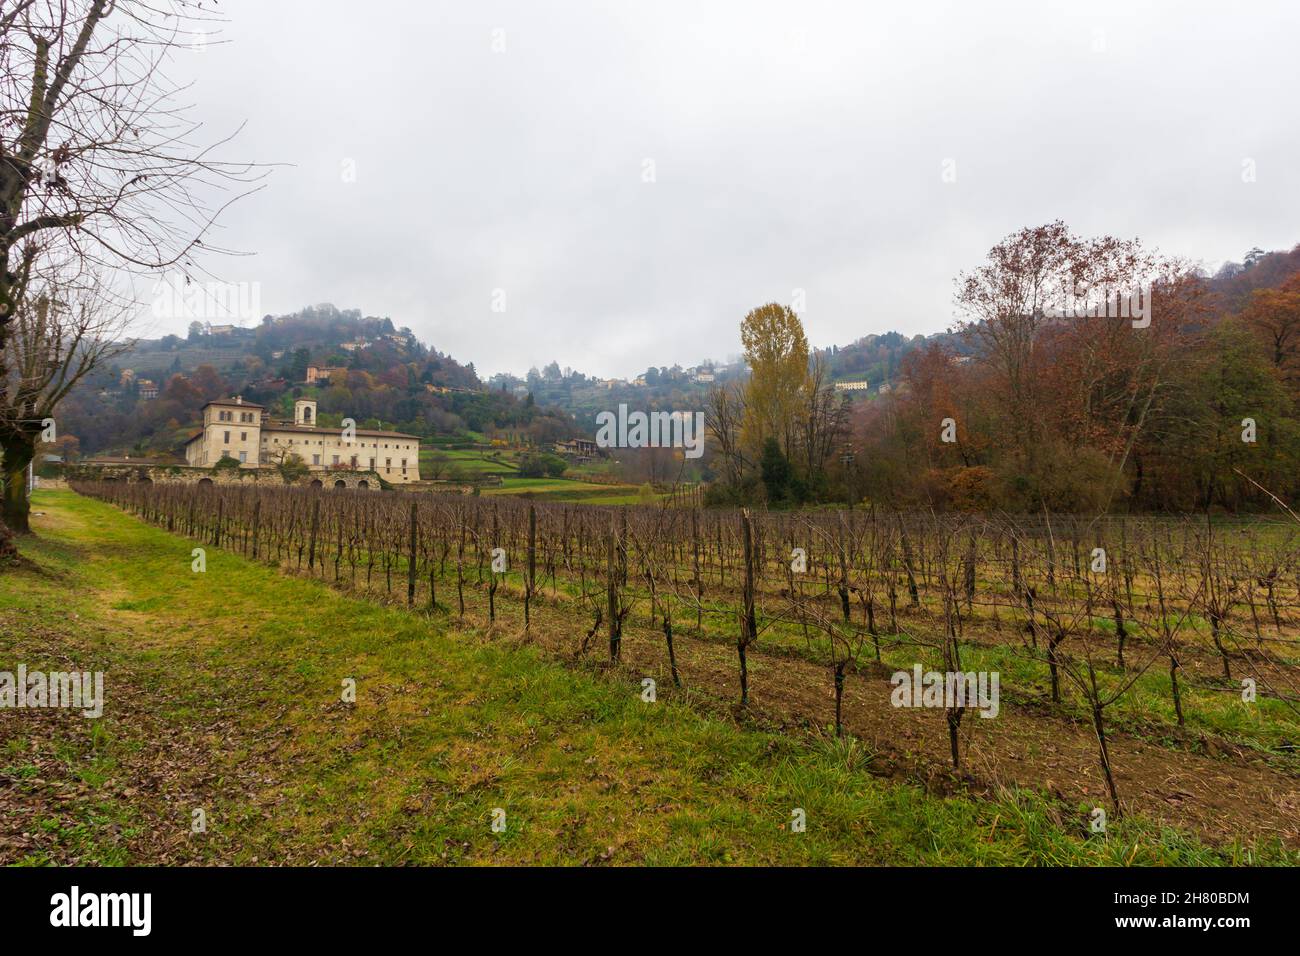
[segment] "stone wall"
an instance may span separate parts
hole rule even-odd
[[[143,461],[139,464],[77,464],[64,467],[67,479],[91,481],[98,480],[135,482],[186,483],[207,483],[227,485],[258,484],[284,485],[284,480],[275,468],[233,469],[220,469],[185,466],[151,465]],[[380,478],[376,473],[367,471],[318,471],[310,473],[293,484],[306,487],[341,488],[353,490],[381,490]]]

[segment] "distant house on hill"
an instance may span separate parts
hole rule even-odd
[[[235,325],[228,324],[214,325],[210,324],[206,327],[209,335],[232,335],[236,329]]]
[[[159,393],[159,389],[156,383],[148,379],[140,379],[137,383],[137,388],[140,398],[146,400],[152,400],[157,398]]]
[[[314,384],[321,381],[329,382],[335,372],[346,372],[347,368],[339,367],[320,366],[314,365],[308,365],[307,370],[306,384]]]
[[[556,442],[554,448],[557,453],[566,457],[572,457],[581,461],[590,460],[598,455],[598,447],[595,441],[581,438],[575,438],[570,440]]]
[[[835,383],[834,387],[836,391],[860,391],[869,390],[871,385],[866,381],[846,381]]]

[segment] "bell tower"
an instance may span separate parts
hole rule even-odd
[[[294,409],[294,421],[296,425],[310,427],[314,427],[316,423],[316,403],[314,400],[300,399],[295,402]]]

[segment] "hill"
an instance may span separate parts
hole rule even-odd
[[[203,403],[223,395],[239,395],[268,407],[272,414],[289,418],[295,398],[316,398],[322,424],[336,426],[347,416],[364,428],[387,428],[414,434],[429,444],[453,446],[497,441],[545,445],[577,434],[571,416],[542,407],[527,397],[484,387],[471,363],[464,364],[420,342],[407,328],[394,328],[393,322],[322,304],[287,316],[266,316],[257,328],[207,327],[194,323],[187,340],[176,336],[137,341],[113,363],[88,376],[65,402],[60,419],[60,432],[75,437],[79,453],[175,454],[183,440],[197,425]]]

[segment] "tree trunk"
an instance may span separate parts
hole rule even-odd
[[[14,541],[14,535],[4,523],[0,521],[0,568],[18,559],[18,553]]]
[[[15,535],[30,534],[29,518],[30,504],[28,499],[27,470],[35,455],[35,444],[33,438],[20,435],[7,437],[3,443],[3,473],[4,487],[1,513],[5,526]],[[0,550],[4,550],[1,542]]]
[[[836,737],[842,737],[843,733],[842,716],[842,709],[845,675],[845,669],[847,665],[847,661],[836,662],[834,673],[835,701],[835,731]]]

